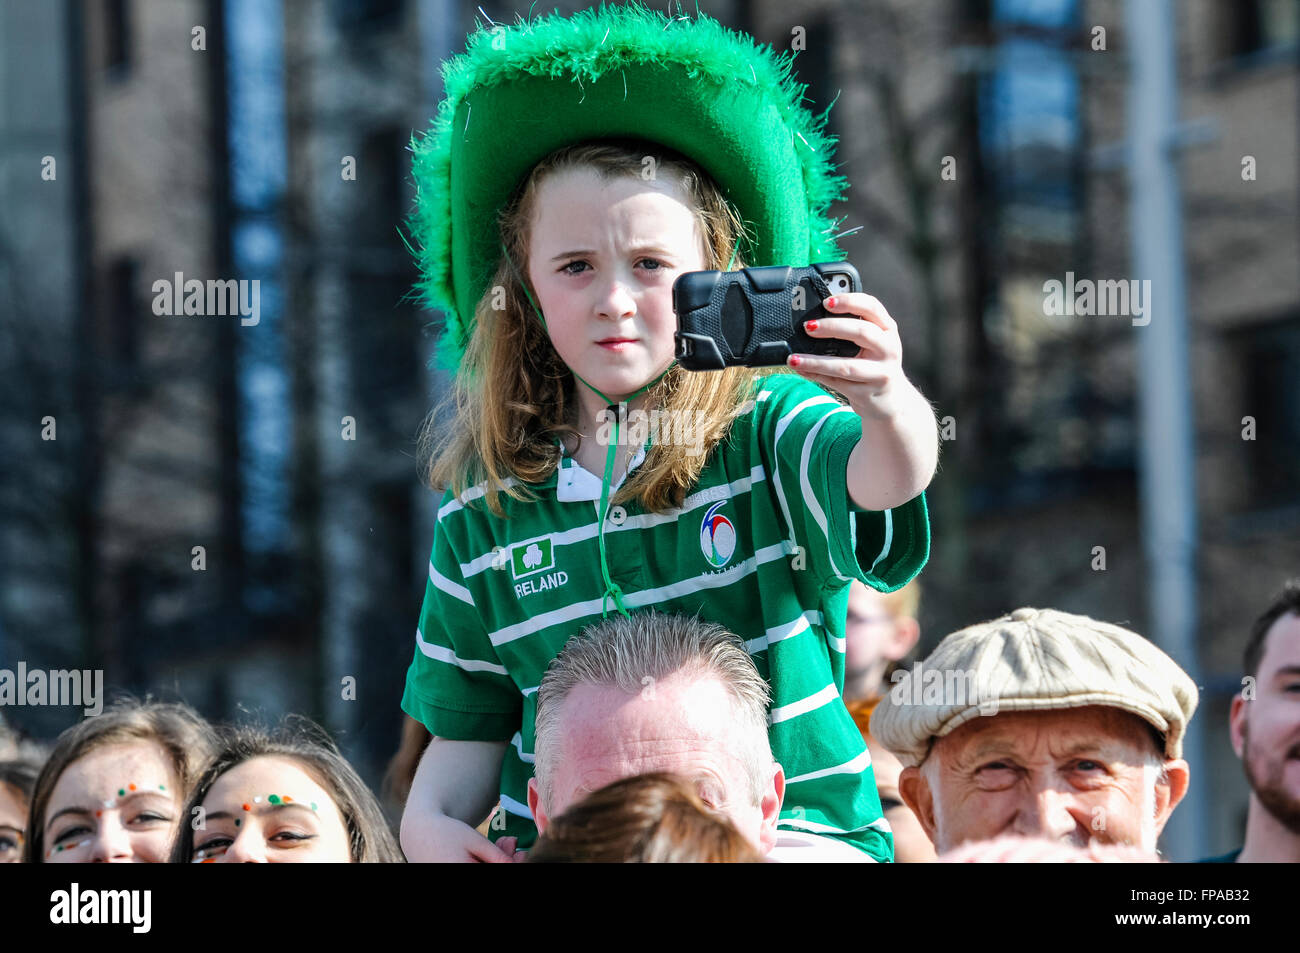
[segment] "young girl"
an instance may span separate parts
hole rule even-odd
[[[843,840],[879,861],[893,858],[866,750],[841,700],[847,583],[856,577],[883,591],[900,587],[921,569],[929,550],[923,490],[936,468],[937,436],[932,408],[902,374],[898,328],[875,298],[852,293],[824,302],[834,317],[805,325],[808,334],[857,342],[856,358],[790,357],[790,371],[686,372],[674,364],[672,284],[682,272],[740,266],[738,211],[758,226],[750,243],[769,264],[838,258],[807,189],[829,194],[829,148],[766,53],[703,16],[676,27],[649,11],[629,6],[537,22],[473,41],[464,63],[444,70],[449,92],[431,162],[416,158],[421,190],[450,192],[450,215],[425,214],[416,224],[425,250],[426,290],[452,310],[452,352],[457,319],[469,337],[457,381],[458,418],[434,455],[431,483],[445,491],[436,524],[428,585],[402,707],[434,735],[417,771],[402,823],[402,846],[411,860],[509,861],[512,855],[473,830],[499,801],[490,831],[505,847],[526,849],[537,835],[525,799],[531,773],[535,692],[543,672],[571,635],[607,611],[674,610],[720,622],[741,635],[772,690],[771,742],[786,777],[783,828]],[[485,167],[513,186],[488,216],[472,189]],[[721,77],[743,62],[756,87],[700,79],[714,59]],[[764,189],[772,175],[797,194],[784,205]],[[725,144],[740,154],[706,172],[701,164]],[[629,434],[637,410],[653,410],[657,427]],[[630,423],[613,428],[606,408],[625,401]],[[814,160],[792,150],[795,134],[818,151]],[[494,250],[466,230],[492,226]],[[607,55],[617,69],[592,72],[593,58]],[[479,289],[472,308],[463,308],[465,286]],[[564,88],[585,77],[580,102]],[[469,117],[491,130],[475,141]],[[791,237],[792,217],[808,229]],[[625,139],[630,128],[654,141]],[[785,167],[764,172],[775,154]],[[518,83],[521,68],[539,82]]]

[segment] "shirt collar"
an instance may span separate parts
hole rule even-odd
[[[602,494],[603,478],[585,469],[566,453],[562,458],[556,472],[556,497],[559,502],[568,502],[599,501]],[[611,486],[610,493],[611,497],[626,479],[627,475],[645,459],[646,445],[642,445],[628,465],[627,470],[619,480]]]

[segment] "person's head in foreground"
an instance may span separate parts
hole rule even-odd
[[[663,863],[716,863],[763,862],[763,858],[726,817],[706,806],[690,783],[676,774],[654,773],[624,778],[590,794],[553,819],[527,856],[528,862]]]
[[[202,718],[184,704],[122,701],[97,716],[88,718],[61,733],[34,786],[24,857],[27,862],[166,862],[183,802],[201,766],[213,750],[213,734]]]
[[[304,719],[295,719],[274,734],[250,725],[224,731],[216,754],[200,775],[184,812],[184,820],[171,855],[172,863],[343,863],[400,862],[404,860],[375,797],[322,729]]]
[[[764,856],[773,848],[784,790],[784,771],[772,759],[766,720],[769,689],[738,638],[720,626],[691,618],[648,611],[610,617],[572,638],[544,675],[537,694],[535,777],[529,781],[528,801],[540,834],[546,835],[551,822],[581,799],[622,778],[649,773],[673,773],[689,781],[706,807],[727,816],[744,838]]]
[[[845,627],[845,685],[843,697],[857,721],[861,706],[871,704],[886,690],[891,669],[911,652],[919,640],[920,628],[917,619],[921,584],[915,579],[894,592],[882,593],[855,579],[851,581]]]
[[[930,656],[899,680],[876,709],[870,723],[872,734],[903,762],[899,789],[941,854],[961,844],[1011,834],[1045,838],[1082,846],[1091,843],[1132,845],[1154,853],[1159,833],[1188,788],[1189,768],[1181,756],[1184,733],[1199,698],[1194,683],[1167,655],[1133,632],[1083,616],[1025,607],[1001,618],[949,634]]]
[[[1300,580],[1291,580],[1253,625],[1245,653],[1243,690],[1234,697],[1230,709],[1230,730],[1233,747],[1240,759],[1251,790],[1244,847],[1237,859],[1242,862],[1300,862]]]
[[[1159,863],[1161,859],[1155,854],[1136,847],[1122,845],[1102,845],[1093,841],[1082,847],[1040,837],[1027,837],[1010,834],[983,841],[969,841],[937,858],[939,863]]]
[[[40,768],[38,761],[18,759],[0,761],[0,863],[21,862],[31,797]]]

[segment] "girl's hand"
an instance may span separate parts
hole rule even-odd
[[[789,365],[802,375],[843,395],[859,417],[890,418],[896,416],[905,405],[915,389],[903,374],[901,341],[896,323],[878,299],[865,293],[847,293],[824,299],[823,304],[828,311],[841,316],[804,322],[804,329],[811,337],[843,339],[858,345],[857,355],[842,357],[795,354],[789,358]]]

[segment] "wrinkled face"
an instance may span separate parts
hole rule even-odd
[[[1255,796],[1270,814],[1291,831],[1300,835],[1300,616],[1289,614],[1278,619],[1265,635],[1264,650],[1257,677],[1255,699],[1242,705],[1241,754],[1245,770]]]
[[[1158,783],[1159,769],[1150,763],[1157,751],[1142,719],[1117,709],[1095,706],[1078,709],[1037,712],[1009,712],[974,719],[937,741],[919,773],[933,796],[930,812],[935,844],[940,853],[967,841],[991,839],[1004,834],[1021,834],[1084,846],[1091,842],[1129,844],[1154,852],[1157,834],[1185,788],[1185,762],[1165,761],[1166,768],[1177,775],[1174,792]]]
[[[28,802],[19,790],[6,783],[0,783],[0,863],[17,862],[21,859],[25,829]]]
[[[100,747],[69,765],[57,780],[45,810],[44,842],[45,862],[81,863],[98,862],[166,862],[182,801],[171,763],[162,747],[153,742],[141,741]]]
[[[666,176],[651,180],[619,176],[603,183],[594,169],[574,168],[550,175],[540,185],[530,238],[528,272],[552,342],[567,366],[615,401],[633,393],[662,373],[674,357],[676,321],[670,293],[677,275],[704,268],[703,247],[695,216],[679,186]],[[588,401],[588,389],[579,384],[580,399]]]
[[[893,754],[873,739],[868,744],[873,770],[884,815],[892,830],[894,837],[895,861],[901,863],[913,863],[930,862],[936,860],[936,852],[925,830],[912,810],[902,800],[899,789],[899,777],[903,766]]]
[[[534,808],[539,829],[582,798],[617,780],[650,772],[672,772],[694,782],[704,803],[729,817],[743,836],[765,854],[775,840],[775,817],[781,803],[775,780],[760,804],[755,802],[746,763],[744,738],[737,724],[734,703],[723,684],[715,677],[673,677],[633,696],[616,687],[580,685],[571,690],[558,711],[558,749],[553,756],[551,802]],[[531,783],[530,801],[536,798],[536,782]]]
[[[328,792],[294,760],[275,756],[264,756],[250,759],[230,769],[212,785],[203,801],[204,829],[195,832],[193,862],[248,863],[266,862],[347,863],[352,861],[346,823]]]

